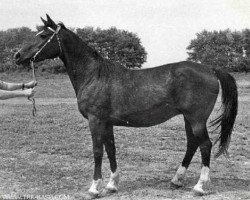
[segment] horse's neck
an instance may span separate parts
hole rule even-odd
[[[72,84],[77,95],[78,91],[82,85],[83,85],[95,76],[96,67],[98,64],[98,60],[93,57],[95,56],[91,56],[91,52],[87,52],[91,49],[88,49],[83,42],[79,40],[74,43],[67,44],[64,46],[65,50],[62,57],[61,56],[62,61],[63,61]]]

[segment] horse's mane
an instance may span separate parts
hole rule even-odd
[[[120,63],[108,60],[109,59],[101,58],[103,59],[99,60],[98,73],[99,71],[99,77],[110,77],[110,75],[115,75],[116,77],[123,76],[126,71],[128,71],[128,69],[122,65]]]
[[[99,63],[98,66],[98,73],[100,77],[104,76],[108,76],[109,74],[114,73],[118,74],[124,72],[124,70],[128,70],[128,69],[124,67],[124,66],[117,62],[115,62],[103,57],[98,51],[90,46],[81,38],[75,33],[68,29],[64,26],[64,28],[71,32],[81,41],[83,45],[82,45],[84,49],[85,50]]]
[[[63,28],[69,31],[73,34],[82,42],[83,46],[84,49],[92,56],[94,57],[92,58],[99,59],[103,59],[103,58],[99,52],[95,49],[91,47],[81,38],[75,33],[72,31],[66,28],[63,23],[60,22],[58,25],[61,25],[62,23],[62,28]]]

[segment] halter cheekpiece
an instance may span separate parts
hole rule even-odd
[[[62,50],[59,37],[58,34],[61,28],[61,26],[59,25],[57,25],[57,29],[55,30],[50,27],[46,27],[53,32],[52,36],[48,39],[44,45],[40,48],[30,60],[32,62],[34,62],[38,54],[45,48],[48,43],[50,43],[54,36],[58,37],[57,38],[58,43],[60,50],[60,55],[62,52]],[[40,35],[44,30],[36,34],[36,36]]]

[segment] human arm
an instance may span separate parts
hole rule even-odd
[[[33,80],[34,81],[31,81],[27,83],[10,83],[2,81],[0,81],[0,90],[6,90],[11,91],[20,89],[31,88],[35,87],[37,85],[37,81]]]
[[[32,88],[36,86],[37,85],[37,81],[33,80],[34,81],[31,81],[27,83],[10,83],[2,81],[0,81],[0,90],[8,90],[10,91],[23,89],[28,88]]]
[[[26,90],[20,90],[12,91],[0,90],[0,100],[11,99],[9,98],[24,97],[30,97],[34,96],[35,92],[35,90],[33,89],[28,89]]]
[[[37,81],[35,80],[33,80],[29,82],[24,84],[24,88],[30,89],[28,88],[35,88],[33,87],[37,86]]]
[[[2,90],[6,90],[10,91],[20,89],[24,88],[23,87],[23,83],[10,83],[2,81],[0,81],[0,89]]]

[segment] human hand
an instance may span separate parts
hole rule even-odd
[[[27,89],[23,91],[26,97],[30,98],[33,97],[36,91],[32,88],[28,89]]]
[[[37,85],[37,81],[35,80],[29,82],[24,84],[24,88],[33,88]]]

